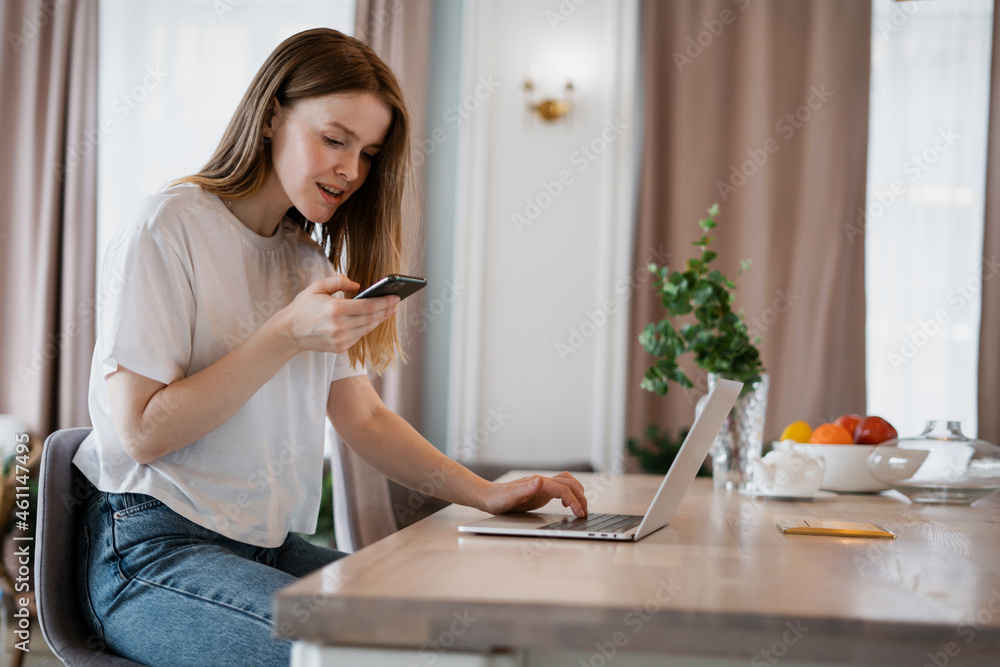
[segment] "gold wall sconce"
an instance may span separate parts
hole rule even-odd
[[[545,98],[540,100],[536,99],[535,82],[530,76],[524,81],[524,90],[527,109],[538,114],[544,121],[553,122],[568,115],[573,109],[572,96],[574,88],[571,78],[566,80],[562,98]]]

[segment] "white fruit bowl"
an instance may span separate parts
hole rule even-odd
[[[791,445],[798,451],[824,460],[825,466],[821,487],[823,490],[855,493],[874,493],[887,490],[891,487],[878,481],[871,474],[867,466],[868,457],[877,445],[838,445],[784,442],[774,442],[774,449],[780,449]]]

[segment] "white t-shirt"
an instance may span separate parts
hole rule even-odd
[[[318,244],[289,219],[283,219],[273,237],[261,237],[235,218],[219,198],[189,183],[144,198],[133,216],[112,238],[101,269],[98,294],[97,337],[89,387],[89,411],[94,428],[72,461],[98,489],[109,492],[150,494],[187,519],[235,540],[264,547],[280,546],[289,532],[314,533],[321,495],[326,408],[331,382],[366,373],[364,368],[351,369],[347,355],[301,351],[221,426],[198,441],[142,466],[125,453],[112,421],[105,377],[121,365],[136,373],[167,384],[195,374],[225,356],[312,282],[334,274],[333,266]],[[182,421],[184,414],[171,414],[168,405],[161,419]]]

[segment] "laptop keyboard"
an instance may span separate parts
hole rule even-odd
[[[539,529],[554,530],[568,530],[601,533],[616,533],[625,531],[639,525],[643,518],[642,516],[611,514],[602,514],[594,513],[585,518],[569,517],[543,526]]]

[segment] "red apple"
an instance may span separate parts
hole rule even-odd
[[[854,432],[854,442],[857,444],[877,445],[892,439],[897,438],[897,433],[893,426],[880,417],[874,416],[869,416],[862,419],[857,425]]]
[[[850,433],[854,433],[858,423],[862,420],[862,416],[852,413],[848,413],[837,418],[834,423],[842,426],[847,429]]]

